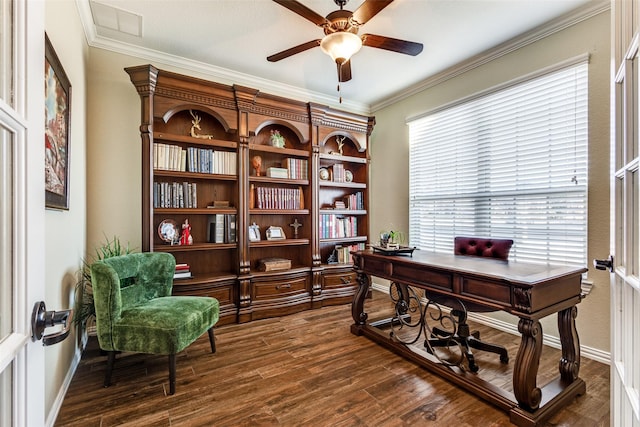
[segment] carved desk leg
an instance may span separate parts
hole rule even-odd
[[[370,277],[358,270],[357,274],[357,278],[359,285],[358,290],[356,294],[352,303],[352,316],[354,320],[355,324],[354,326],[365,325],[367,320],[368,316],[366,312],[364,312],[364,301],[368,292],[370,285]]]
[[[537,409],[541,401],[541,389],[536,386],[536,378],[539,366],[539,361],[543,344],[542,327],[538,320],[527,319],[521,318],[518,325],[518,329],[522,335],[521,342],[514,367],[513,378],[513,384],[514,394],[519,404],[526,409],[531,410]]]
[[[562,352],[562,356],[559,363],[559,370],[562,382],[570,383],[578,378],[580,363],[580,352],[579,339],[575,323],[575,319],[577,316],[577,307],[572,307],[558,312],[558,326],[561,343]]]

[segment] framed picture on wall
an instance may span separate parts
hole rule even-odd
[[[69,210],[69,149],[71,97],[71,84],[46,33],[45,35],[45,139],[45,199],[47,208]]]

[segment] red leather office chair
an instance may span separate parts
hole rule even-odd
[[[475,361],[471,348],[499,354],[501,363],[508,363],[508,351],[502,346],[488,343],[481,341],[478,331],[470,332],[467,322],[467,312],[487,312],[495,310],[471,303],[462,303],[457,299],[429,293],[426,297],[439,304],[452,308],[451,314],[456,318],[457,328],[453,335],[437,328],[433,329],[433,336],[425,345],[428,351],[432,351],[430,347],[447,347],[459,344],[468,362],[469,368],[472,372],[477,372],[479,368]],[[457,255],[489,257],[507,261],[513,243],[512,239],[501,239],[466,237],[454,237],[454,253]]]

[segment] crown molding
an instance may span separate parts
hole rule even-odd
[[[409,87],[404,90],[371,105],[371,115],[374,112],[398,102],[406,98],[447,81],[533,43],[600,14],[610,10],[610,2],[606,0],[600,0],[586,5],[576,10],[557,18],[494,47],[433,75],[422,81]]]

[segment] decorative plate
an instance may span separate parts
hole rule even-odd
[[[353,173],[349,170],[345,170],[345,182],[352,182],[353,180]]]
[[[323,167],[319,169],[319,178],[322,180],[329,180],[330,176],[329,171],[328,169]]]
[[[158,233],[161,239],[165,242],[171,243],[177,241],[179,237],[179,232],[177,227],[177,223],[171,219],[165,219],[159,224],[158,229]]]

